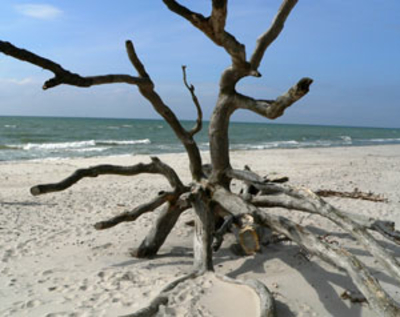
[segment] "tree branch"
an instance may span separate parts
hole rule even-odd
[[[165,286],[163,288],[160,292],[148,305],[134,313],[125,315],[119,317],[152,317],[156,315],[159,309],[159,306],[167,304],[169,300],[168,297],[168,293],[173,290],[176,286],[185,281],[189,279],[195,279],[198,275],[195,271],[188,274],[178,278],[169,283]]]
[[[273,195],[262,195],[246,197],[250,203],[258,207],[274,208],[275,207],[289,209],[312,213],[315,213],[312,205],[305,201],[282,194],[275,194]],[[400,232],[395,229],[395,222],[376,219],[371,217],[367,217],[362,215],[344,212],[342,211],[346,216],[350,218],[360,226],[364,228],[378,232],[389,240],[397,244],[400,244]]]
[[[262,116],[266,117],[270,119],[274,119],[282,116],[286,108],[290,107],[294,103],[308,93],[310,85],[312,84],[313,80],[309,78],[302,78],[297,84],[292,87],[284,94],[279,97],[273,101],[261,100],[257,100],[240,94],[236,94],[235,106],[238,108],[250,110]]]
[[[149,202],[141,205],[137,207],[133,210],[129,212],[125,212],[110,219],[96,223],[94,226],[96,230],[102,230],[110,228],[115,226],[122,222],[131,222],[137,219],[143,214],[147,212],[153,211],[168,201],[176,200],[179,196],[181,192],[163,192],[159,194],[159,195]]]
[[[348,198],[366,200],[376,202],[387,202],[388,200],[381,195],[378,194],[378,195],[371,192],[365,193],[367,192],[362,192],[355,188],[353,192],[345,192],[330,190],[321,190],[315,191],[316,194],[321,197],[335,197]]]
[[[201,107],[197,97],[195,93],[195,88],[193,85],[189,85],[187,81],[186,70],[186,66],[182,66],[183,78],[184,83],[186,87],[189,91],[192,97],[193,102],[195,105],[197,112],[197,118],[195,126],[189,131],[189,135],[193,136],[200,131],[201,131],[202,127],[202,116],[203,116]]]
[[[227,11],[226,4],[227,0],[217,0],[213,1],[213,8],[211,16],[207,18],[200,14],[192,11],[183,6],[174,0],[163,0],[164,4],[173,12],[186,19],[213,41],[216,45],[223,47],[231,57],[234,65],[240,68],[246,66],[250,71],[250,65],[246,61],[246,57],[245,46],[239,42],[237,40],[234,36],[224,30]]]
[[[251,57],[250,62],[252,70],[257,70],[261,62],[263,57],[266,50],[269,46],[279,35],[283,29],[285,21],[296,4],[298,0],[283,0],[283,1],[269,29],[263,34],[258,38],[256,47]]]
[[[127,52],[129,59],[136,70],[140,76],[141,77],[146,78],[150,78],[150,77],[146,71],[144,66],[137,55],[132,42],[133,41],[127,40],[125,44]]]
[[[156,157],[151,157],[152,162],[148,164],[140,163],[136,165],[130,166],[102,165],[77,170],[70,176],[58,183],[38,185],[31,188],[31,194],[36,196],[42,194],[60,191],[67,189],[85,177],[96,177],[100,175],[113,175],[132,176],[144,173],[160,174],[165,176],[173,188],[178,189],[183,189],[184,186],[180,179],[173,169],[161,161]]]
[[[123,83],[137,85],[148,83],[147,78],[140,78],[122,74],[107,75],[83,77],[79,75],[66,70],[60,65],[48,59],[42,57],[24,49],[20,49],[8,42],[0,41],[0,52],[18,59],[32,64],[41,67],[54,73],[55,77],[50,79],[45,82],[42,88],[45,90],[62,84],[66,84],[79,87],[89,87],[95,85],[118,83]]]
[[[194,179],[199,180],[202,176],[201,166],[202,162],[199,150],[196,143],[193,139],[193,135],[189,132],[185,130],[173,111],[164,103],[162,99],[154,89],[154,85],[142,62],[140,60],[136,53],[132,42],[127,40],[126,47],[129,58],[131,62],[139,74],[141,79],[146,79],[148,84],[138,86],[139,90],[143,97],[147,99],[151,103],[153,107],[169,125],[172,129],[185,148],[188,154],[190,163],[190,168]]]
[[[222,37],[224,32],[225,32],[225,27],[227,16],[227,0],[212,0],[212,11],[211,13],[210,22],[213,28],[216,38],[218,38]]]

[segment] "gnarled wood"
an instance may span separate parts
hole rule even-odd
[[[313,80],[309,78],[302,78],[297,84],[292,87],[284,94],[273,101],[261,100],[257,100],[240,94],[236,94],[235,105],[238,108],[250,110],[258,114],[267,118],[274,119],[282,116],[286,108],[290,107],[294,103],[308,93],[310,85],[312,84]]]
[[[161,193],[150,201],[137,207],[132,211],[126,212],[96,224],[95,228],[100,230],[110,228],[122,222],[135,220],[144,213],[163,207],[151,229],[137,250],[131,254],[140,258],[155,256],[184,211],[193,207],[196,217],[194,239],[194,272],[168,284],[148,306],[129,316],[134,317],[156,315],[160,305],[168,304],[168,292],[185,280],[198,277],[200,273],[213,270],[212,247],[216,251],[221,246],[224,234],[233,228],[244,251],[249,255],[260,249],[257,226],[261,224],[283,234],[322,259],[348,273],[378,315],[389,317],[400,315],[399,307],[358,259],[345,250],[325,243],[300,226],[285,218],[270,215],[257,207],[279,207],[313,213],[328,218],[351,235],[384,266],[388,273],[400,283],[400,267],[396,258],[382,248],[367,230],[373,230],[400,245],[400,232],[396,231],[392,222],[346,213],[329,204],[309,190],[275,183],[248,170],[242,171],[232,170],[230,161],[228,133],[231,115],[238,109],[247,109],[271,120],[282,116],[285,110],[307,94],[313,80],[305,77],[285,93],[274,100],[255,99],[237,92],[236,86],[240,80],[248,76],[261,77],[259,67],[267,49],[282,31],[285,23],[298,0],[283,0],[281,5],[269,29],[259,37],[251,57],[247,60],[245,46],[225,29],[228,13],[228,0],[211,0],[211,16],[204,16],[187,8],[175,0],[163,0],[164,4],[172,11],[187,20],[216,44],[226,51],[232,63],[223,72],[220,78],[218,99],[210,120],[209,135],[211,164],[203,167],[200,152],[193,136],[202,129],[202,110],[193,85],[188,85],[185,69],[183,65],[183,81],[190,93],[197,111],[196,125],[190,130],[185,129],[175,114],[156,91],[154,82],[137,54],[131,40],[125,43],[127,54],[138,76],[119,74],[86,77],[70,72],[55,62],[0,40],[0,52],[51,71],[55,76],[44,83],[43,90],[64,84],[82,87],[114,83],[125,83],[137,86],[142,96],[149,101],[153,108],[169,125],[186,150],[189,159],[192,182],[186,186],[171,167],[152,157],[152,163],[129,166],[101,165],[75,171],[72,175],[57,183],[34,186],[30,192],[35,195],[65,190],[84,178],[102,175],[115,175],[132,176],[144,173],[161,174],[168,180],[173,190]],[[261,298],[261,317],[274,316],[274,300],[267,288],[258,282],[249,283]],[[242,180],[247,187],[239,196],[231,192],[230,185],[232,179]],[[223,219],[222,226],[216,226],[218,217]],[[318,193],[322,196],[333,194],[326,191]],[[281,178],[280,182],[287,182],[287,178]],[[364,199],[366,195],[357,195]]]
[[[290,13],[296,4],[298,0],[284,0],[275,17],[269,29],[263,34],[258,38],[256,47],[250,59],[250,63],[253,70],[257,70],[261,62],[263,57],[266,50],[269,46],[279,35],[283,29],[284,24]]]
[[[194,270],[200,272],[213,271],[212,250],[212,246],[214,230],[214,217],[211,211],[209,200],[204,190],[200,187],[195,189],[195,193],[192,199],[192,203],[196,215],[195,220],[195,227],[193,247],[194,253]]]
[[[393,299],[384,291],[377,280],[371,275],[366,267],[355,257],[347,251],[324,242],[300,226],[283,217],[276,216],[263,212],[247,202],[223,189],[219,188],[217,194],[212,196],[213,201],[214,200],[225,208],[230,210],[236,215],[240,217],[244,214],[250,214],[258,224],[269,226],[268,227],[287,236],[288,238],[302,246],[314,255],[316,255],[328,263],[338,268],[343,269],[348,273],[362,293],[364,294],[373,309],[381,316],[396,316],[400,313],[400,309]]]
[[[186,68],[186,66],[182,66],[183,76],[183,80],[186,87],[189,91],[192,97],[193,102],[195,105],[197,112],[197,118],[195,126],[189,131],[189,135],[193,137],[196,134],[201,131],[202,127],[202,121],[203,115],[201,107],[198,99],[195,93],[195,88],[193,85],[189,85],[187,81]]]
[[[110,228],[115,226],[123,222],[130,222],[134,221],[138,218],[143,214],[154,210],[162,205],[168,201],[170,202],[177,199],[179,197],[179,193],[173,192],[163,192],[151,201],[147,203],[141,205],[137,207],[132,211],[123,213],[108,220],[102,221],[95,224],[94,227],[98,230],[102,230]]]
[[[328,263],[346,271],[356,285],[363,294],[371,307],[379,316],[386,317],[391,317],[400,316],[400,307],[381,286],[378,281],[358,259],[347,251],[334,245],[323,242],[307,230],[299,225],[294,223],[286,218],[256,211],[253,215],[258,222],[269,227],[278,232],[282,233],[288,237],[293,241],[300,245],[310,252]]]
[[[284,184],[268,183],[264,183],[261,177],[249,171],[239,171],[231,170],[226,173],[232,177],[250,182],[265,195],[272,194],[284,194],[295,199],[290,201],[304,207],[299,210],[305,210],[322,216],[329,219],[352,236],[370,253],[383,265],[390,275],[400,282],[400,265],[396,258],[389,253],[382,247],[379,244],[368,231],[345,213],[336,208],[325,201],[310,190],[306,188],[298,188]]]
[[[96,85],[116,83],[123,83],[135,85],[140,85],[150,83],[146,78],[141,78],[123,74],[107,75],[83,77],[79,75],[66,70],[60,65],[50,60],[35,54],[27,50],[18,48],[10,43],[4,41],[0,41],[0,52],[5,54],[48,70],[54,73],[55,77],[50,79],[45,82],[42,88],[47,89],[55,87],[61,84],[65,84],[80,87],[90,87]]]
[[[188,207],[183,207],[178,204],[168,203],[158,216],[156,220],[145,238],[137,249],[132,251],[131,254],[132,256],[140,258],[150,258],[156,255],[158,251],[161,247],[181,215]]]
[[[181,190],[185,187],[184,186],[180,179],[173,169],[164,163],[163,163],[156,157],[152,157],[152,162],[148,164],[140,163],[136,165],[130,166],[100,165],[88,168],[76,170],[72,175],[57,183],[38,185],[31,188],[32,195],[38,195],[65,190],[84,178],[89,177],[97,177],[100,175],[111,175],[132,176],[144,173],[160,174],[166,177],[172,187]]]
[[[321,190],[315,191],[316,194],[321,197],[334,197],[347,198],[358,199],[376,202],[387,202],[387,199],[382,196],[383,195],[378,195],[371,192],[365,193],[367,192],[363,192],[359,191],[356,187],[352,192],[344,192],[332,190]]]

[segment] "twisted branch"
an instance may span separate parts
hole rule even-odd
[[[60,65],[48,59],[42,57],[24,49],[21,49],[7,42],[0,41],[0,52],[18,59],[32,64],[53,72],[55,76],[44,83],[43,88],[44,90],[55,87],[61,84],[65,84],[80,87],[90,87],[96,85],[116,83],[123,83],[135,85],[140,85],[148,83],[147,78],[141,78],[123,74],[119,74],[95,76],[84,77],[66,70]]]
[[[184,186],[180,179],[173,169],[166,164],[162,162],[156,157],[151,157],[152,162],[147,164],[140,163],[136,165],[130,166],[102,165],[76,170],[74,173],[65,179],[57,183],[38,185],[31,188],[31,194],[35,196],[47,193],[55,192],[64,190],[70,187],[85,177],[96,177],[100,175],[110,175],[133,176],[143,173],[160,174],[166,177],[172,187],[178,189],[183,189]]]
[[[162,192],[161,194],[149,202],[141,205],[137,207],[133,210],[129,212],[125,212],[108,220],[99,222],[94,225],[95,229],[100,230],[108,229],[117,225],[122,222],[130,222],[134,221],[143,214],[155,210],[166,202],[176,200],[179,196],[180,192]]]
[[[187,20],[198,29],[204,33],[208,37],[216,44],[224,48],[231,57],[233,64],[239,67],[243,67],[244,65],[248,65],[247,68],[250,69],[249,65],[246,60],[245,46],[238,41],[233,35],[225,31],[225,24],[227,12],[226,4],[227,0],[217,0],[213,1],[213,7],[211,17],[205,17],[198,13],[192,11],[180,4],[174,0],[163,0],[164,4],[173,12],[179,15]]]
[[[187,81],[186,68],[186,66],[182,66],[183,78],[184,83],[186,87],[189,91],[192,97],[193,102],[195,105],[197,112],[197,118],[195,126],[189,131],[189,135],[192,136],[201,131],[202,127],[202,118],[203,116],[201,107],[197,97],[195,93],[195,87],[191,84],[189,85]]]
[[[265,100],[257,100],[247,96],[240,94],[236,94],[235,99],[235,106],[238,108],[250,110],[266,118],[275,119],[283,115],[285,109],[289,107],[294,103],[304,96],[309,92],[309,88],[313,81],[311,78],[302,78],[297,84],[292,87],[285,93],[279,97],[275,100],[271,101]]]

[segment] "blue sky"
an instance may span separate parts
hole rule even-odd
[[[301,78],[307,76],[315,80],[308,95],[289,109],[284,116],[274,122],[289,123],[386,127],[400,127],[400,0],[300,0],[287,21],[283,32],[267,51],[260,68],[263,78],[249,78],[242,81],[238,88],[239,92],[265,99],[272,99],[284,92]],[[56,61],[71,71],[84,75],[96,75],[112,73],[135,73],[127,58],[124,46],[125,39],[131,39],[154,81],[158,91],[168,105],[183,119],[195,119],[195,110],[190,97],[182,83],[181,65],[187,65],[189,81],[194,84],[205,113],[205,118],[209,118],[216,100],[219,76],[222,70],[229,65],[230,60],[227,54],[181,18],[168,11],[161,1],[127,1],[64,0],[39,2],[2,0],[0,15],[0,38]],[[138,118],[159,118],[151,106],[138,93],[136,87],[121,84],[95,87],[88,89],[64,86],[45,91],[40,87],[52,74],[37,67],[0,55],[0,115],[76,116]],[[279,0],[231,0],[227,28],[245,45],[250,56],[257,37],[267,29],[280,4]],[[204,14],[209,14],[210,0],[180,0],[183,4]],[[267,122],[268,120],[246,111],[237,111],[233,120]]]

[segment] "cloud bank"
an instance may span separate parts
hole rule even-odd
[[[23,5],[18,5],[15,7],[18,12],[23,15],[37,19],[48,20],[54,19],[58,17],[62,14],[61,10],[51,5],[45,4],[21,4]]]

